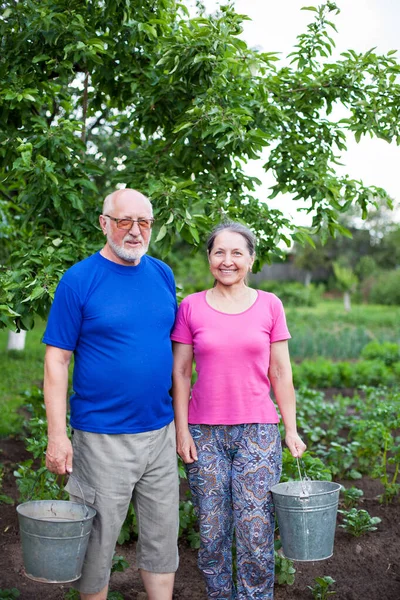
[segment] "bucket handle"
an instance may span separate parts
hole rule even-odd
[[[89,513],[88,506],[87,506],[83,490],[81,486],[77,477],[73,476],[73,475],[71,472],[69,475],[69,479],[73,478],[76,482],[77,483],[80,490],[82,496],[83,502],[85,509],[85,518],[88,517]]]
[[[35,487],[38,481],[41,476],[47,469],[46,467],[43,467],[38,469],[38,470],[27,499],[28,503],[31,500]],[[82,487],[80,484],[79,480],[71,473],[69,475],[69,479],[74,478],[78,486],[82,496],[83,502],[83,504],[85,508],[85,518],[87,518],[89,514],[88,506],[87,505]]]
[[[299,457],[296,457],[297,461],[297,464],[300,480],[301,489],[300,494],[300,498],[304,498],[309,497],[309,494],[306,488],[305,482],[309,479],[306,474],[303,479],[301,472]]]

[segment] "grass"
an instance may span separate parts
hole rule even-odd
[[[0,408],[1,412],[0,427],[0,437],[15,435],[21,432],[23,416],[18,410],[23,404],[23,393],[34,385],[42,386],[43,376],[43,362],[45,347],[41,342],[44,329],[44,324],[39,324],[31,331],[27,332],[25,350],[7,352],[7,346],[8,330],[0,330]]]
[[[323,357],[335,360],[357,359],[363,347],[371,341],[375,340],[381,342],[387,341],[400,343],[400,336],[398,324],[400,319],[400,307],[368,305],[354,305],[350,313],[345,313],[342,301],[324,301],[316,307],[287,308],[286,313],[288,324],[292,337],[290,344],[291,357],[295,360]]]

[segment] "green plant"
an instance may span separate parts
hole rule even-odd
[[[9,504],[14,504],[14,500],[11,497],[1,493],[1,491],[3,483],[4,472],[4,468],[2,464],[0,464],[0,503]]]
[[[124,597],[120,592],[116,591],[109,591],[107,596],[107,600],[124,600]]]
[[[281,541],[277,539],[274,544],[275,568],[275,578],[276,582],[280,585],[293,585],[295,578],[296,569],[293,565],[293,561],[285,557],[280,553],[281,545]]]
[[[378,517],[371,517],[367,510],[353,508],[348,511],[340,510],[339,511],[343,516],[343,523],[338,525],[353,536],[358,537],[366,533],[374,531],[377,529],[376,525],[380,523],[381,519]]]
[[[302,476],[306,475],[309,478],[313,480],[320,480],[331,481],[332,477],[330,469],[317,457],[314,456],[312,452],[307,451],[302,455],[301,464]],[[296,459],[292,456],[288,448],[284,448],[282,455],[282,469],[281,482],[293,480],[298,480],[299,478],[298,468]]]
[[[0,589],[0,599],[2,600],[11,599],[9,600],[15,599],[20,597],[20,592],[17,588],[14,588],[10,589]]]
[[[307,586],[311,591],[314,600],[325,600],[331,595],[336,594],[336,591],[329,591],[328,588],[335,583],[335,580],[329,576],[322,577],[316,577],[314,581],[315,581],[315,585],[313,587]]]
[[[64,597],[64,600],[79,600],[80,596],[79,592],[76,590],[72,588],[70,588]],[[124,597],[120,592],[116,591],[109,591],[107,595],[107,600],[124,600]]]
[[[311,284],[306,286],[298,282],[284,282],[269,280],[265,281],[257,281],[253,286],[262,290],[276,294],[281,300],[286,307],[293,306],[293,307],[304,306],[310,307],[315,306],[320,302],[323,290],[323,286],[318,286]]]
[[[18,469],[13,472],[16,478],[21,502],[29,500],[34,500],[55,499],[64,500],[68,499],[68,495],[64,490],[63,481],[64,483],[64,476],[58,477],[48,471],[46,467],[42,466],[36,472],[32,467],[34,461],[30,459],[18,465]]]
[[[191,500],[184,501],[180,501],[179,508],[179,537],[185,532],[191,548],[196,548],[197,550],[200,546],[200,535],[198,529],[198,524],[196,515]]]
[[[124,543],[129,540],[132,536],[137,537],[138,533],[138,528],[136,516],[132,502],[130,502],[128,510],[127,515],[121,529],[118,539],[118,544],[122,545]]]
[[[340,479],[348,478],[351,479],[361,479],[361,473],[354,468],[356,463],[355,451],[359,444],[353,441],[347,444],[343,439],[344,443],[332,442],[327,446],[319,445],[316,452],[329,468],[333,476]]]
[[[400,305],[400,271],[396,270],[391,271],[387,271],[380,274],[375,280],[370,290],[369,297],[369,301],[376,304],[389,305]]]
[[[392,365],[400,360],[400,347],[398,344],[391,342],[385,342],[381,343],[377,341],[372,341],[363,348],[361,352],[361,357],[365,359],[380,359],[388,366]]]
[[[124,572],[128,567],[129,569],[129,564],[126,560],[122,555],[118,555],[117,556],[115,552],[114,553],[112,561],[111,573],[118,572]]]
[[[363,490],[360,489],[353,486],[354,487],[348,488],[342,487],[341,491],[342,497],[342,502],[345,508],[348,509],[355,508],[362,498],[364,494]]]
[[[80,595],[78,591],[72,588],[68,588],[70,589],[65,593],[64,598],[64,600],[78,600],[80,599]]]

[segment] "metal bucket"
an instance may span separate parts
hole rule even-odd
[[[47,500],[31,501],[20,504],[17,508],[25,571],[26,576],[37,581],[51,583],[67,583],[77,580],[80,576],[94,517],[96,513],[95,509],[86,505],[67,501]]]
[[[293,481],[276,484],[271,488],[278,522],[283,551],[286,558],[298,561],[315,561],[327,559],[333,554],[334,540],[339,494],[341,488],[340,484],[327,481],[314,481],[308,480],[305,482]]]

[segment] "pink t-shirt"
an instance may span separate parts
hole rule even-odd
[[[270,396],[270,383],[268,376],[271,343],[291,338],[287,326],[282,303],[274,294],[258,290],[257,299],[251,307],[239,314],[227,314],[214,309],[207,303],[205,291],[190,295],[184,299],[180,305],[171,338],[173,341],[192,345],[196,364],[197,380],[192,389],[189,405],[189,424],[208,424],[279,423],[279,417]]]

